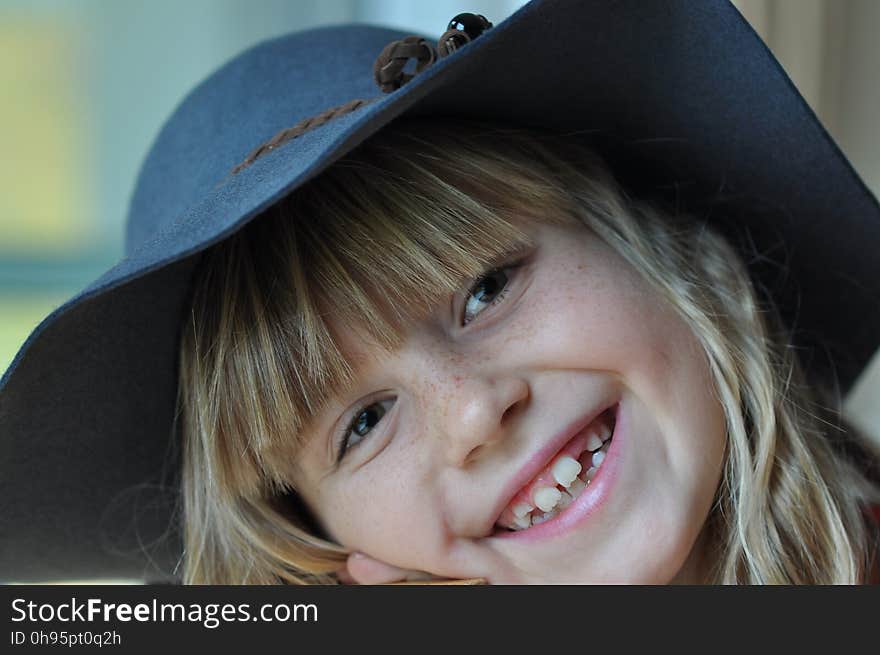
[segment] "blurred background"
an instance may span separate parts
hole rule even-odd
[[[303,28],[352,21],[390,25],[437,38],[453,15],[465,11],[482,13],[496,24],[525,3],[519,0],[477,0],[418,2],[399,0],[124,0],[0,0],[0,135],[0,371],[5,370],[26,337],[39,321],[121,257],[127,204],[140,163],[159,128],[188,90],[222,63],[260,40]],[[880,196],[880,87],[876,71],[880,68],[880,0],[738,0],[734,3],[760,34],[871,189]],[[849,418],[880,440],[880,356],[876,358],[845,402]]]

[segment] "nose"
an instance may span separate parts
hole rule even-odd
[[[501,440],[509,432],[526,405],[530,396],[530,389],[526,380],[519,376],[512,375],[501,377],[489,377],[473,376],[465,378],[460,376],[453,377],[450,390],[445,399],[444,416],[439,417],[445,438],[449,464],[455,466],[465,466],[481,457],[482,453],[495,442]]]

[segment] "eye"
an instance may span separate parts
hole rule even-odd
[[[518,266],[514,265],[503,268],[491,270],[479,278],[469,291],[465,301],[462,324],[466,325],[472,321],[487,307],[500,303],[506,295],[509,287],[509,274]]]
[[[337,451],[337,463],[341,461],[350,448],[354,447],[364,440],[385,414],[393,403],[393,398],[381,401],[374,402],[356,409],[351,421],[346,426],[339,436]]]

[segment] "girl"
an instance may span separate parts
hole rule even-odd
[[[0,383],[0,480],[3,500],[0,578],[28,580],[121,576],[203,583],[390,582],[412,580],[482,580],[492,583],[856,583],[868,581],[877,561],[878,453],[842,420],[840,400],[878,346],[880,279],[874,245],[880,241],[880,209],[755,34],[726,1],[673,2],[537,0],[497,26],[477,14],[457,15],[437,42],[377,27],[343,26],[289,35],[260,44],[229,62],[192,91],[168,120],[146,158],[130,204],[125,258],[37,327]],[[773,279],[788,261],[800,295]],[[791,248],[771,250],[774,232]],[[833,367],[817,361],[827,347]]]
[[[741,257],[708,223],[626,196],[601,160],[585,147],[548,133],[457,121],[409,119],[394,123],[230,238],[211,249],[199,265],[181,339],[179,385],[184,437],[184,580],[190,583],[387,582],[429,574],[446,578],[482,578],[495,583],[857,583],[869,579],[878,532],[865,512],[880,499],[880,487],[845,447],[861,443],[824,390],[808,384],[771,303],[759,301]]]

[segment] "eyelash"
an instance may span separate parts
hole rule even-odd
[[[490,302],[478,313],[473,318],[466,320],[467,301],[473,296],[473,292],[486,280],[501,272],[508,273],[519,268],[524,262],[520,261],[514,263],[490,269],[479,276],[468,290],[464,303],[465,311],[462,317],[463,325],[468,325],[475,320],[487,309],[503,302],[509,292],[511,280],[509,276],[504,286]],[[363,413],[368,409],[385,401],[370,401],[370,402],[357,408],[352,418],[337,437],[337,455],[336,459],[337,465],[341,462],[348,450],[355,447],[369,435],[363,435],[359,441],[353,445],[349,445],[349,436]],[[380,421],[385,411],[376,422]]]

